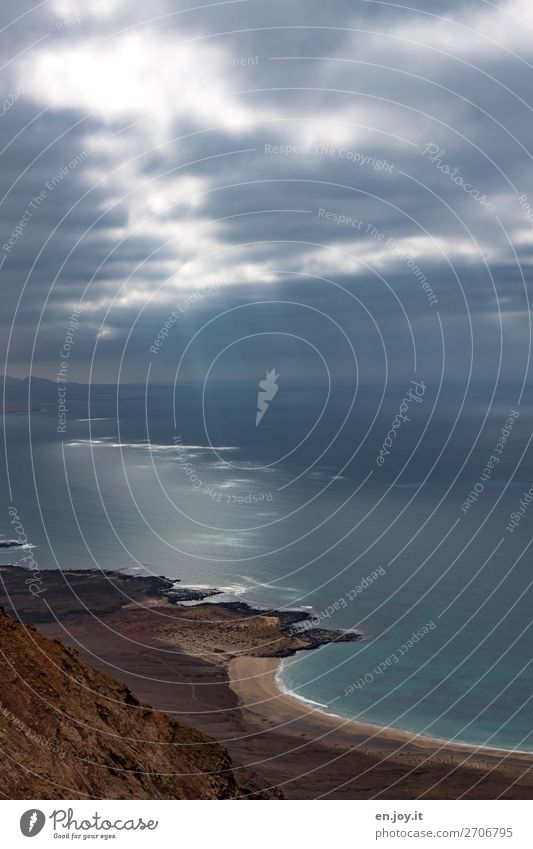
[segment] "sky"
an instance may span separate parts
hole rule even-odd
[[[430,383],[479,381],[520,385],[529,370],[531,268],[533,256],[533,163],[532,158],[533,6],[530,0],[421,2],[232,0],[197,4],[154,0],[148,4],[114,0],[50,0],[35,4],[3,0],[1,12],[2,94],[0,109],[0,193],[3,372],[54,378],[68,350],[68,378],[85,381],[167,381],[241,380],[275,367],[302,381],[405,385],[414,375]]]

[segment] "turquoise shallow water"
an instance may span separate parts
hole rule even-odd
[[[505,469],[487,486],[475,515],[462,514],[460,507],[486,457],[486,444],[475,450],[472,475],[465,473],[449,488],[461,446],[454,447],[446,463],[424,482],[434,442],[417,454],[417,462],[395,481],[394,468],[379,480],[361,460],[338,472],[343,457],[328,455],[307,471],[302,456],[268,466],[273,445],[247,445],[236,427],[220,430],[209,444],[184,417],[179,423],[182,439],[178,451],[163,408],[156,409],[148,445],[143,406],[132,402],[117,415],[114,405],[101,402],[87,423],[83,405],[72,405],[68,437],[62,443],[55,434],[53,410],[31,416],[31,453],[26,416],[5,417],[12,495],[3,487],[3,537],[11,538],[7,509],[12,502],[17,508],[41,568],[128,568],[181,577],[185,583],[225,587],[229,594],[257,605],[296,608],[311,612],[321,627],[356,628],[365,636],[359,643],[330,645],[283,662],[282,685],[326,710],[350,718],[478,745],[532,750],[531,713],[531,565],[527,519],[513,535],[505,532],[506,521],[530,482],[521,467],[508,486]],[[511,473],[524,442],[517,426],[516,442],[505,459]],[[14,553],[2,551],[3,562],[13,562]]]
[[[514,677],[520,670],[511,662],[502,661],[492,666],[495,657],[481,651],[474,652],[471,662],[463,662],[461,649],[454,655],[451,651],[442,652],[436,634],[433,640],[428,638],[425,646],[420,644],[408,655],[400,657],[395,640],[370,642],[360,646],[358,651],[349,651],[346,646],[328,646],[312,658],[303,653],[294,660],[284,662],[279,680],[283,689],[323,710],[352,720],[414,732],[438,739],[498,748],[533,751],[530,711],[531,701],[525,694],[524,680]],[[480,697],[482,692],[487,700],[484,705]],[[358,678],[351,678],[355,670]]]

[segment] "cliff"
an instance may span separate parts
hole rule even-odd
[[[3,793],[12,798],[78,798],[225,799],[253,793],[252,779],[234,771],[230,756],[224,747],[208,736],[137,700],[128,688],[83,661],[75,651],[56,639],[50,641],[31,628],[15,621],[0,607],[0,674],[2,682],[0,697],[0,744],[4,758]]]

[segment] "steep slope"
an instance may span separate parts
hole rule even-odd
[[[207,736],[138,701],[126,687],[82,661],[76,652],[59,641],[46,639],[32,628],[16,622],[0,607],[0,745],[4,762],[2,790],[10,798],[234,798],[254,792],[232,768],[231,759],[225,748]]]

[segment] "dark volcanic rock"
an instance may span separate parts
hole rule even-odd
[[[170,590],[165,591],[164,594],[170,603],[179,603],[200,601],[206,598],[221,594],[223,591],[216,589],[204,589],[181,587],[177,588],[175,587]]]

